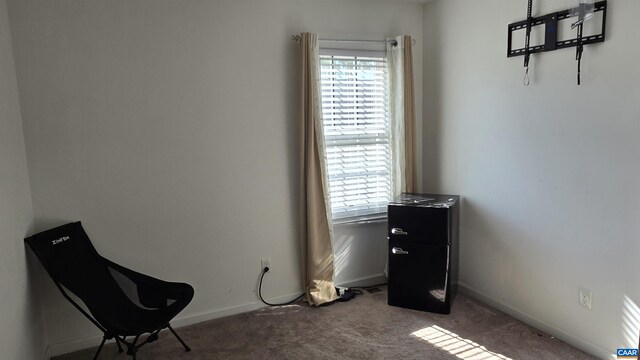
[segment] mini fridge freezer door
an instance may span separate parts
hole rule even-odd
[[[409,206],[390,206],[388,208],[388,237],[393,238],[404,239],[423,242],[435,242],[443,244],[448,244],[450,240],[449,235],[449,217],[450,209],[446,208],[413,207]]]

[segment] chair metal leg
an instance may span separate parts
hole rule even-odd
[[[115,338],[119,352],[120,353],[124,352],[123,351],[122,347],[120,343],[120,339],[116,336]]]
[[[106,335],[104,335],[101,343],[93,359],[93,360],[97,360],[100,353],[105,343],[107,338]]]
[[[137,354],[139,348],[158,339],[158,333],[162,330],[159,329],[149,335],[144,341],[139,344],[137,343],[140,339],[141,335],[134,336],[132,343],[126,342],[126,337],[110,336],[109,337],[105,334],[99,347],[97,352],[94,357],[94,360],[97,360],[98,356],[102,349],[107,339],[115,338],[119,351],[122,352],[122,345],[124,345],[128,348],[126,354],[132,356],[133,360],[136,360]],[[173,334],[182,345],[187,353],[192,350],[182,339],[168,323],[166,326]]]
[[[168,323],[167,326],[167,327],[184,347],[186,352],[192,351],[191,350],[191,349],[180,337],[175,331]]]
[[[131,355],[133,358],[134,359],[136,358],[136,354],[138,349],[136,346],[136,344],[140,336],[141,335],[137,335],[131,344],[127,344],[128,347],[127,351],[127,355]]]

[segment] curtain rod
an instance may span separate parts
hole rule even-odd
[[[397,46],[397,41],[395,40],[365,40],[345,39],[318,39],[319,41],[334,42],[340,42],[363,43],[381,43],[390,44],[393,46]],[[292,35],[291,37],[293,41],[297,42],[298,44],[301,40],[301,35]],[[414,46],[416,42],[415,39],[412,39],[412,43]]]

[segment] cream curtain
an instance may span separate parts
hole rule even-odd
[[[307,300],[312,305],[319,305],[336,300],[337,296],[333,280],[334,272],[334,258],[332,246],[332,228],[329,197],[326,175],[324,140],[322,121],[318,34],[308,33],[301,33],[301,115],[300,135],[301,143],[301,192],[300,196],[301,202],[301,242],[303,277]]]
[[[414,96],[412,42],[411,36],[397,36],[388,40],[396,40],[397,45],[387,44],[387,59],[389,67],[391,123],[392,161],[392,198],[403,192],[417,192],[417,176],[416,172],[414,136],[415,130],[415,103]]]

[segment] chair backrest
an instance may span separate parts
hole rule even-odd
[[[157,330],[159,326],[165,324],[188,304],[193,295],[193,288],[186,284],[164,282],[128,269],[112,262],[99,255],[84,230],[80,222],[74,222],[41,232],[25,239],[64,296],[97,326],[107,333],[131,336]],[[91,316],[73,299],[67,295],[67,290],[79,298],[85,305]],[[168,294],[177,294],[178,297],[168,297]]]
[[[30,246],[55,283],[63,286],[81,299],[86,303],[96,285],[96,279],[110,275],[102,257],[98,254],[84,230],[80,222],[73,222],[34,235],[25,239],[26,243]]]

